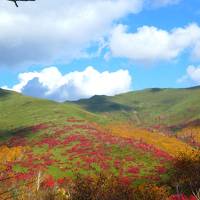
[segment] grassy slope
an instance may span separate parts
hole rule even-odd
[[[196,88],[180,89],[149,89],[141,91],[131,92],[119,95],[113,97],[101,96],[95,96],[88,100],[81,100],[75,103],[79,104],[83,108],[94,113],[100,113],[104,115],[109,115],[115,120],[129,120],[142,126],[147,125],[147,126],[156,124],[163,123],[168,126],[186,123],[186,122],[195,120],[200,118],[200,106],[199,102],[200,96],[200,87],[194,87]],[[158,119],[160,115],[161,119]]]
[[[102,121],[102,118],[98,117],[98,115],[90,113],[74,105],[70,104],[62,104],[47,100],[37,99],[30,97],[24,96],[14,92],[3,90],[1,88],[0,93],[0,133],[1,133],[0,137],[3,138],[8,136],[16,129],[20,129],[37,124],[48,122],[54,122],[58,124],[63,122],[68,117],[78,117],[78,118],[96,122]]]
[[[102,124],[107,120],[102,120],[102,116],[90,113],[80,108],[76,105],[70,104],[61,104],[46,100],[36,99],[24,96],[17,93],[3,90],[0,90],[0,142],[9,141],[8,144],[12,146],[19,145],[24,145],[20,141],[24,142],[25,137],[25,144],[31,147],[27,156],[32,159],[24,160],[22,166],[20,162],[14,164],[12,170],[16,173],[22,172],[27,173],[37,170],[37,166],[40,164],[46,165],[46,172],[57,178],[65,176],[72,176],[73,170],[77,170],[82,173],[90,173],[91,169],[87,168],[87,159],[91,158],[94,157],[95,163],[91,166],[98,171],[101,165],[107,164],[110,172],[118,174],[122,167],[126,170],[126,175],[132,176],[131,172],[127,172],[130,168],[136,167],[140,168],[140,176],[144,177],[151,174],[152,170],[156,170],[156,167],[162,165],[158,156],[158,158],[152,153],[135,146],[127,143],[127,140],[119,137],[113,138],[104,132],[92,129],[89,131],[83,121],[83,128],[78,128],[76,122],[66,122],[67,118],[72,117]],[[42,123],[47,123],[51,126],[33,133],[33,130],[23,131],[28,127]],[[124,164],[120,163],[120,169],[115,166],[115,162],[124,161],[125,157],[129,160]],[[76,138],[68,144],[63,143],[72,136]],[[14,142],[7,140],[12,136],[17,136]],[[48,162],[53,164],[45,164]],[[84,154],[89,155],[89,158]],[[76,139],[77,134],[79,138]]]

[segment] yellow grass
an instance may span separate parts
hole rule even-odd
[[[114,124],[108,126],[108,130],[114,134],[119,136],[131,138],[144,141],[146,143],[151,144],[160,149],[168,153],[172,156],[176,156],[181,152],[186,152],[184,151],[191,152],[194,150],[190,145],[189,145],[183,142],[172,136],[168,136],[158,132],[151,132],[143,129],[137,128],[127,124],[126,125],[122,124],[118,125],[120,124],[114,125]]]

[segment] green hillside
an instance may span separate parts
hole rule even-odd
[[[111,134],[105,130],[102,124],[109,121],[107,117],[103,117],[99,114],[95,114],[84,110],[75,104],[69,103],[56,103],[52,101],[37,99],[6,90],[0,90],[0,164],[4,166],[5,172],[2,178],[6,178],[11,174],[15,174],[17,179],[27,180],[31,177],[35,177],[41,169],[47,178],[50,176],[56,180],[66,177],[73,178],[74,174],[79,173],[85,175],[90,175],[98,172],[105,171],[111,174],[127,178],[136,183],[144,182],[146,179],[151,180],[153,176],[155,179],[164,180],[167,175],[158,173],[159,169],[166,169],[169,165],[169,161],[171,157],[168,153],[152,145],[133,138],[128,138]],[[114,103],[110,104],[103,99],[104,103],[103,106],[108,106],[104,109],[110,109],[110,113],[114,110],[129,110],[127,106],[123,106],[119,103]],[[5,159],[9,159],[9,166],[5,165]],[[8,152],[5,158],[5,153],[1,152]],[[3,161],[1,163],[1,154]]]
[[[101,124],[112,122],[128,121],[141,126],[149,126],[162,124],[168,126],[180,125],[200,119],[200,106],[199,102],[200,98],[200,87],[192,87],[194,88],[180,89],[159,89],[157,88],[131,92],[114,96],[113,97],[96,95],[89,99],[85,99],[74,102],[58,103],[51,101],[24,96],[18,93],[0,89],[0,131],[7,134],[11,131],[15,129],[21,128],[40,123],[51,122],[61,123],[68,116],[77,117]],[[5,134],[1,134],[2,138]]]
[[[131,92],[111,97],[105,96],[95,96],[87,100],[87,99],[74,102],[79,105],[83,108],[91,112],[96,113],[100,113],[106,116],[110,116],[114,120],[128,120],[136,124],[144,126],[155,125],[162,124],[166,126],[181,125],[195,120],[200,119],[200,106],[199,102],[200,98],[200,87],[192,87],[194,88],[178,89],[162,89],[156,88],[139,91]]]
[[[19,132],[25,128],[38,124],[49,122],[60,124],[64,122],[67,117],[77,117],[81,119],[85,119],[85,120],[101,122],[102,118],[99,117],[95,114],[90,113],[80,108],[75,105],[69,104],[62,104],[47,100],[32,98],[33,97],[24,96],[18,93],[0,89],[0,138],[6,138],[11,135],[15,134]]]

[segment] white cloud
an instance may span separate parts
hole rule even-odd
[[[196,45],[195,46],[192,54],[193,58],[198,60],[200,57],[200,40],[198,40],[197,42],[196,40]]]
[[[38,0],[35,2],[19,2],[19,8],[17,8],[10,2],[5,0],[0,2],[0,67],[5,66],[5,67],[22,65],[35,64],[44,62],[46,63],[54,61],[59,62],[74,58],[81,57],[82,53],[84,56],[84,50],[89,46],[91,42],[97,42],[109,32],[114,22],[130,13],[137,13],[141,11],[143,4],[143,0],[79,0]]]
[[[191,65],[189,66],[188,66],[187,70],[187,74],[190,79],[195,82],[199,84],[200,84],[200,66],[196,67],[192,65]]]
[[[187,67],[186,74],[182,77],[179,79],[178,80],[179,83],[187,82],[188,81],[192,82],[196,84],[200,84],[200,66],[197,66],[191,65]]]
[[[130,14],[136,14],[149,5],[165,6],[178,1],[176,0],[55,0],[38,0],[34,2],[19,2],[19,8],[16,8],[12,2],[4,0],[0,2],[0,67],[21,66],[25,66],[45,63],[46,64],[54,62],[65,62],[71,59],[88,56],[86,50],[93,42],[97,42],[100,46],[99,48],[101,51],[101,39],[107,37],[113,26],[120,19]],[[99,55],[99,51],[96,53],[91,55]]]
[[[198,49],[200,49],[200,27],[196,24],[191,24],[187,26],[182,28],[175,28],[169,32],[152,26],[144,26],[137,29],[137,32],[133,33],[127,33],[127,26],[119,25],[113,29],[109,45],[111,50],[112,55],[118,57],[123,57],[128,58],[132,60],[137,61],[149,62],[163,60],[171,60],[176,58],[184,51],[189,48],[193,49],[192,50],[192,55],[199,59],[200,59],[200,55]]]
[[[186,75],[182,76],[181,78],[177,79],[177,83],[183,83],[188,81],[188,76]]]
[[[46,98],[58,101],[72,100],[76,100],[82,98],[86,98],[90,97],[94,95],[113,95],[125,92],[130,91],[131,87],[131,76],[127,70],[119,70],[115,72],[110,72],[106,71],[101,73],[96,70],[92,67],[87,67],[83,72],[75,71],[64,75],[55,67],[44,68],[41,72],[33,72],[23,73],[19,74],[19,83],[11,88],[10,89],[15,91],[20,92],[26,95],[37,97]],[[4,86],[4,88],[9,88]]]

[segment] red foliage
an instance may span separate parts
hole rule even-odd
[[[8,146],[14,147],[15,145],[15,147],[20,146],[26,146],[27,142],[26,138],[18,136],[15,136],[11,138],[8,142]]]
[[[54,138],[46,138],[44,139],[37,144],[41,145],[46,144],[50,147],[48,148],[52,148],[60,144],[60,141]]]
[[[57,180],[57,182],[60,186],[61,185],[66,181],[62,178],[61,178]]]
[[[44,129],[47,129],[49,127],[45,124],[39,124],[32,127],[32,132],[34,133],[40,131]]]
[[[33,174],[29,173],[19,173],[16,175],[16,179],[19,180],[30,180],[32,178]]]
[[[125,177],[120,177],[119,180],[120,183],[124,185],[130,185],[131,184],[131,180],[130,177],[124,176]]]
[[[54,187],[56,183],[51,175],[50,177],[48,177],[44,182],[43,180],[42,186],[45,188],[53,188]]]
[[[193,196],[188,197],[182,194],[180,195],[174,195],[170,196],[169,200],[198,200]]]
[[[166,168],[162,167],[164,163],[172,158],[166,153],[156,148],[152,145],[147,144],[141,140],[136,140],[132,138],[124,138],[119,136],[115,136],[101,130],[93,124],[79,123],[83,120],[78,120],[74,118],[69,118],[67,121],[73,124],[61,126],[43,124],[35,125],[31,130],[35,132],[49,128],[51,128],[51,135],[44,131],[45,133],[30,142],[35,147],[44,147],[44,145],[48,145],[47,151],[42,154],[36,153],[30,151],[26,156],[26,160],[18,164],[29,169],[29,172],[37,172],[40,170],[44,170],[50,165],[55,163],[59,165],[62,164],[52,153],[52,149],[58,147],[62,150],[61,155],[67,157],[67,168],[63,168],[63,170],[68,169],[78,171],[79,169],[90,170],[93,163],[100,167],[100,169],[104,170],[116,168],[122,180],[129,183],[131,178],[135,178],[139,173],[140,169],[144,166],[140,165],[128,168],[127,166],[131,166],[134,159],[131,154],[127,154],[122,161],[120,157],[113,156],[112,152],[115,147],[123,149],[125,147],[130,149],[130,152],[137,149],[142,154],[150,153],[160,162],[159,167],[155,170],[160,174],[165,173]],[[152,180],[158,180],[159,176],[152,175],[154,176],[144,177]],[[50,178],[49,186],[53,185],[53,180]],[[21,140],[22,144],[28,142]],[[16,138],[13,138],[14,142],[17,142]],[[128,172],[130,177],[126,177]],[[73,146],[72,143],[76,143]],[[91,170],[95,170],[95,167]]]
[[[138,174],[140,171],[141,170],[137,167],[132,167],[128,169],[128,173],[134,174]]]
[[[162,174],[166,173],[167,169],[166,168],[162,166],[158,166],[156,169],[156,172],[160,174]]]

